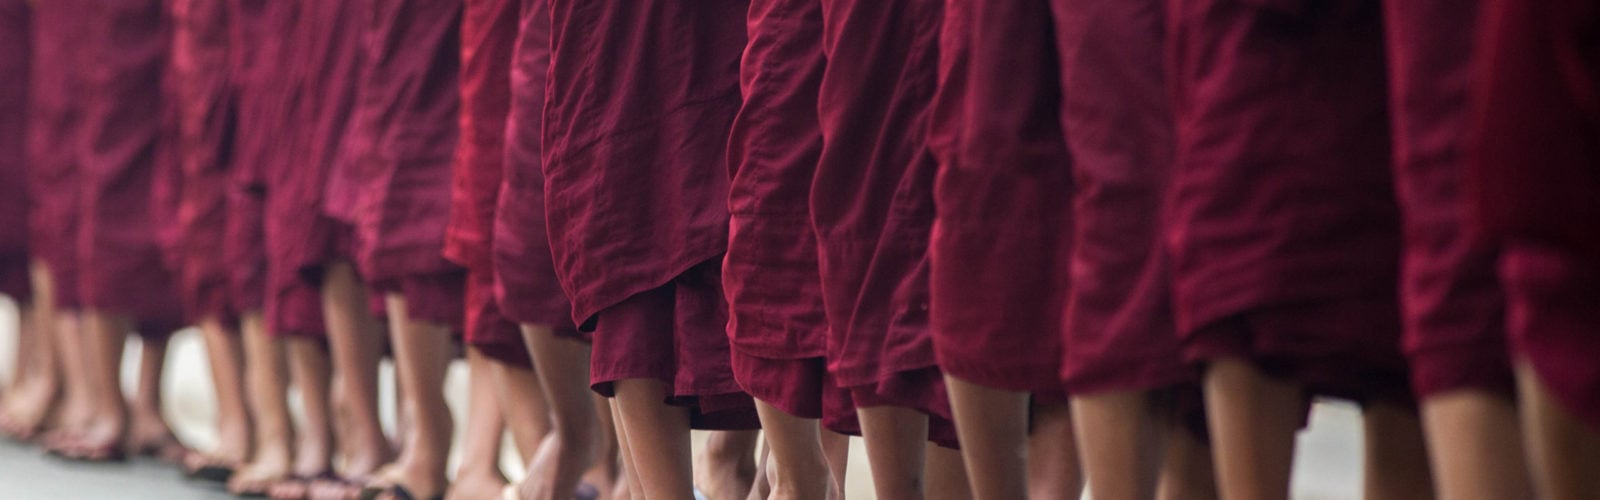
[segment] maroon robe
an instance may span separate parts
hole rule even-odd
[[[78,281],[77,238],[79,224],[80,172],[75,145],[81,132],[82,114],[81,87],[83,83],[80,61],[85,24],[81,16],[85,4],[80,0],[64,0],[33,4],[33,34],[27,138],[27,191],[42,195],[29,197],[28,224],[30,256],[44,263],[53,278],[57,306],[66,309],[78,309],[81,305]]]
[[[745,101],[730,130],[728,162],[731,177],[729,204],[731,223],[728,252],[724,260],[723,281],[730,309],[728,331],[734,356],[733,371],[742,388],[753,396],[800,418],[824,418],[833,429],[845,425],[855,413],[848,391],[836,386],[826,370],[826,315],[824,311],[815,235],[810,223],[809,192],[823,143],[817,112],[818,90],[824,69],[821,6],[817,0],[752,0],[747,21],[749,40],[741,66],[740,82]]]
[[[1448,0],[1390,0],[1385,3],[1395,164],[1395,186],[1404,224],[1401,284],[1404,348],[1410,360],[1412,385],[1420,398],[1461,388],[1486,389],[1509,395],[1513,388],[1506,336],[1503,298],[1495,275],[1495,255],[1490,247],[1470,238],[1466,221],[1464,180],[1470,123],[1469,92],[1472,85],[1471,57],[1480,2]]]
[[[356,264],[365,279],[381,292],[401,293],[408,301],[410,317],[458,328],[462,320],[464,277],[462,270],[443,257],[445,230],[449,218],[451,162],[458,141],[461,1],[455,0],[366,1],[368,25],[364,32],[365,51],[352,131],[354,136],[347,178],[359,187],[352,206],[356,232]]]
[[[1175,313],[1187,356],[1196,363],[1225,357],[1252,361],[1268,373],[1306,385],[1312,392],[1356,398],[1409,399],[1405,362],[1398,349],[1400,330],[1396,291],[1400,224],[1390,172],[1383,44],[1378,1],[1368,0],[1306,1],[1178,0],[1170,3],[1168,41],[1177,135],[1177,156],[1165,240],[1173,255]]]
[[[725,167],[727,130],[739,106],[738,61],[745,44],[746,0],[551,1],[551,56],[544,117],[543,163],[548,227],[557,273],[573,304],[573,320],[595,330],[590,380],[598,391],[609,394],[611,381],[648,377],[669,384],[674,400],[695,408],[690,423],[703,428],[753,427],[753,404],[732,378],[718,263],[727,246],[727,177]]]
[[[167,100],[162,85],[170,43],[170,32],[162,0],[120,0],[99,3],[79,14],[87,24],[83,56],[84,71],[82,141],[76,149],[82,170],[78,251],[80,289],[84,308],[132,318],[138,325],[137,331],[149,335],[167,335],[182,324],[182,307],[177,295],[175,278],[165,266],[158,236],[159,221],[150,198],[159,161],[171,161],[171,157],[160,153],[168,132]]]
[[[176,128],[173,147],[178,174],[168,185],[178,207],[173,241],[168,242],[169,256],[178,275],[179,294],[192,321],[208,317],[225,321],[237,315],[232,298],[227,262],[217,247],[226,240],[229,175],[232,167],[236,125],[236,113],[231,61],[230,2],[223,0],[167,0],[174,26],[172,58],[168,84],[175,99]]]
[[[1600,318],[1594,314],[1600,299],[1600,195],[1600,92],[1600,66],[1592,33],[1600,17],[1600,4],[1586,0],[1483,0],[1483,28],[1478,46],[1472,140],[1470,181],[1475,225],[1480,235],[1502,246],[1499,271],[1506,296],[1511,345],[1516,356],[1524,359],[1559,403],[1592,429],[1600,429],[1600,347]]]
[[[542,162],[542,118],[550,53],[550,6],[547,0],[521,0],[517,37],[510,70],[511,91],[507,124],[503,173],[494,211],[492,251],[494,292],[498,307],[507,318],[520,323],[553,327],[558,335],[570,338],[586,339],[573,324],[570,305],[556,275],[546,227]]]
[[[0,295],[5,295],[22,304],[30,300],[28,233],[29,196],[27,179],[26,134],[28,127],[28,98],[30,61],[33,40],[30,28],[32,21],[31,9],[25,0],[2,0],[0,4],[0,74],[8,75],[0,83]]]
[[[452,180],[450,220],[446,228],[444,256],[468,270],[465,298],[464,341],[490,357],[520,366],[531,366],[531,359],[517,325],[501,314],[495,300],[492,255],[495,212],[502,177],[511,93],[511,68],[518,30],[520,0],[466,0],[462,28],[460,141],[456,149]]]
[[[852,389],[858,406],[891,405],[919,409],[936,417],[931,430],[939,441],[950,443],[948,402],[936,364],[929,331],[929,279],[928,244],[934,217],[933,188],[937,165],[928,148],[928,116],[937,81],[939,32],[942,24],[942,0],[823,0],[825,71],[819,89],[819,116],[825,143],[810,195],[812,221],[818,238],[823,295],[829,323],[828,365],[840,385]]]
[[[267,0],[234,0],[231,12],[233,78],[238,110],[238,124],[235,161],[228,177],[228,197],[226,238],[222,245],[236,309],[241,313],[260,312],[264,306],[267,287],[265,236],[265,184],[262,173],[272,154],[282,154],[282,137],[285,127],[280,124],[282,105],[278,100],[274,77],[286,33],[291,22],[290,12],[291,2]]]

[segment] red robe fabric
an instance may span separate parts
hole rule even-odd
[[[449,283],[448,275],[461,275],[461,269],[442,257],[445,229],[449,217],[451,162],[458,141],[461,0],[409,0],[391,2],[367,1],[364,60],[354,117],[348,177],[357,188],[354,204],[356,263],[364,278],[381,291],[406,293],[414,318],[460,327],[463,289]]]
[[[1499,273],[1506,292],[1508,323],[1514,353],[1523,358],[1566,409],[1594,429],[1600,429],[1600,324],[1593,311],[1600,300],[1600,196],[1600,86],[1600,66],[1592,33],[1600,17],[1600,4],[1587,0],[1518,1],[1484,0],[1483,30],[1477,44],[1476,78],[1470,174],[1474,226],[1478,235],[1502,246]]]
[[[1506,336],[1503,298],[1495,274],[1495,251],[1470,237],[1464,202],[1470,112],[1469,97],[1473,76],[1471,60],[1480,1],[1390,0],[1385,3],[1395,164],[1394,179],[1404,227],[1401,282],[1401,303],[1404,323],[1403,344],[1410,361],[1412,385],[1420,398],[1461,388],[1494,390],[1509,396],[1513,388]]]
[[[1037,393],[1042,399],[1065,400],[1057,377],[1061,359],[1062,312],[1070,279],[1068,272],[1072,245],[1071,163],[1058,120],[1061,96],[1048,0],[1009,0],[983,4],[948,0],[940,43],[939,89],[932,114],[931,146],[940,164],[934,192],[938,211],[931,235],[932,336],[940,368],[949,375],[984,386]],[[980,139],[1001,141],[991,145],[981,144]]]
[[[1382,32],[1377,0],[1305,1],[1176,0],[1170,4],[1168,37],[1177,137],[1177,154],[1165,241],[1172,253],[1177,323],[1189,359],[1199,362],[1226,356],[1251,360],[1270,373],[1305,384],[1312,392],[1357,398],[1409,399],[1405,363],[1398,350],[1400,330],[1396,291],[1400,224],[1391,179]]]
[[[551,2],[551,58],[544,112],[543,160],[548,228],[557,275],[573,304],[573,320],[595,330],[590,382],[603,394],[614,380],[651,377],[669,384],[676,400],[696,409],[691,424],[712,427],[754,424],[753,406],[732,378],[718,263],[727,246],[726,132],[740,104],[737,67],[746,38],[743,21],[749,3],[743,0],[560,1]],[[749,417],[747,422],[722,421],[715,414],[723,410]]]
[[[550,6],[547,0],[521,0],[516,40],[510,71],[510,96],[503,168],[494,214],[491,251],[494,279],[494,294],[500,312],[515,322],[553,327],[558,335],[583,339],[573,323],[570,305],[555,272],[545,216],[544,178],[542,168],[542,119],[550,57]]]
[[[28,192],[44,194],[28,197],[28,243],[31,256],[44,263],[55,281],[57,307],[76,309],[81,306],[78,282],[76,244],[79,223],[80,171],[75,145],[81,132],[82,101],[79,97],[83,83],[80,62],[85,24],[81,16],[85,4],[80,0],[33,3],[33,36],[26,154]]]
[[[26,133],[28,129],[28,90],[31,82],[29,74],[32,48],[31,9],[25,0],[0,0],[0,74],[8,75],[0,84],[0,293],[22,303],[30,301],[28,236],[28,213],[30,205],[27,180]]]
[[[531,366],[531,361],[517,325],[502,315],[495,301],[492,253],[495,212],[502,177],[511,94],[510,74],[517,37],[520,5],[518,0],[466,0],[462,28],[460,141],[455,154],[452,182],[450,219],[446,231],[444,256],[468,270],[465,298],[466,314],[464,340],[487,355],[520,366]]]
[[[231,61],[230,2],[223,0],[167,0],[174,28],[173,47],[168,84],[175,99],[176,131],[173,146],[178,175],[164,186],[172,191],[163,196],[158,185],[157,197],[174,197],[178,207],[173,241],[169,242],[169,257],[178,276],[178,290],[191,320],[209,317],[226,321],[237,315],[229,286],[230,271],[218,245],[225,241],[228,218],[228,182],[232,166],[237,120]]]
[[[160,226],[151,198],[158,162],[172,159],[160,153],[168,134],[167,98],[161,85],[170,46],[170,30],[162,0],[122,0],[101,3],[79,14],[87,24],[83,41],[83,135],[77,151],[83,174],[79,201],[82,211],[78,245],[80,290],[85,308],[130,317],[139,324],[138,331],[148,335],[165,335],[182,325],[182,309],[175,286],[175,278],[165,267],[159,239]]]
[[[827,320],[823,304],[815,235],[810,223],[809,193],[823,143],[817,115],[817,97],[823,71],[821,4],[816,0],[752,0],[747,20],[748,42],[741,65],[740,80],[744,102],[730,129],[728,164],[731,177],[729,201],[731,220],[728,251],[723,264],[723,282],[730,309],[728,333],[733,348],[735,376],[743,388],[753,396],[797,416],[846,422],[855,413],[847,391],[835,386],[826,371]]]
[[[937,165],[928,148],[928,116],[937,82],[938,42],[943,6],[941,0],[823,0],[825,71],[820,85],[818,109],[824,144],[810,194],[812,220],[818,241],[823,295],[830,328],[827,349],[829,368],[841,386],[853,389],[858,406],[891,405],[918,409],[936,417],[935,429],[945,428],[950,411],[936,363],[929,331],[929,280],[928,242],[934,217],[933,186]]]
[[[283,59],[285,35],[292,28],[294,2],[264,0],[231,0],[232,60],[238,110],[238,124],[235,160],[229,176],[226,238],[223,242],[223,255],[231,272],[230,281],[236,308],[241,313],[262,312],[267,290],[267,255],[265,241],[265,185],[264,172],[273,155],[285,152],[282,94],[278,62]]]

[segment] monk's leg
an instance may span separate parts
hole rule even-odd
[[[293,430],[287,404],[287,371],[283,344],[269,335],[261,311],[250,311],[241,315],[240,328],[243,339],[246,362],[246,387],[248,403],[253,420],[255,449],[248,463],[232,476],[227,489],[234,494],[266,492],[272,484],[290,475],[293,456]]]
[[[1044,500],[1055,498],[1077,500],[1081,498],[1085,482],[1083,468],[1080,464],[1077,439],[1071,408],[1067,405],[1036,404],[1033,409],[1032,430],[1028,440],[1029,498]]]
[[[1516,373],[1524,439],[1537,497],[1552,500],[1571,500],[1591,498],[1600,488],[1600,441],[1600,432],[1580,421],[1560,404],[1529,364],[1525,361],[1518,364]]]
[[[218,437],[217,446],[209,452],[192,453],[185,458],[185,468],[191,475],[210,468],[236,469],[249,460],[252,446],[251,420],[246,399],[243,342],[239,333],[215,315],[208,315],[197,322],[203,341],[210,369],[217,406],[216,428]]]
[[[755,482],[757,468],[755,452],[759,439],[759,431],[714,431],[709,433],[706,443],[694,460],[694,482],[698,489],[711,500],[741,500],[748,496]]]
[[[1148,391],[1112,391],[1093,394],[1073,395],[1071,406],[1079,440],[1078,444],[1092,496],[1097,499],[1130,500],[1153,498],[1157,490],[1158,471],[1161,464],[1163,444],[1159,426],[1151,410]]]
[[[688,500],[693,498],[693,474],[688,412],[685,408],[670,406],[665,402],[669,394],[668,388],[662,382],[652,379],[625,379],[614,382],[618,427],[629,457],[629,473],[638,478],[638,487],[635,491],[648,492],[649,499]]]
[[[585,475],[602,456],[601,443],[605,433],[589,384],[590,345],[576,340],[558,337],[551,328],[537,325],[523,324],[522,329],[523,338],[533,358],[533,365],[544,396],[549,406],[551,431],[546,435],[528,465],[528,474],[521,487],[522,498],[539,500],[572,498]],[[592,484],[605,494],[614,494],[618,477]]]
[[[1270,377],[1248,362],[1240,359],[1225,358],[1212,361],[1205,371],[1203,385],[1208,423],[1212,437],[1219,492],[1223,498],[1246,500],[1287,500],[1296,434],[1303,418],[1304,400],[1301,388],[1296,384]]]
[[[966,472],[970,478],[974,497],[980,499],[1024,498],[1028,495],[1029,473],[1028,454],[1016,451],[1028,449],[1029,394],[1025,392],[999,390],[966,381],[946,374],[945,381],[965,459]]]
[[[1516,404],[1512,398],[1479,389],[1464,389],[1433,395],[1421,403],[1421,413],[1437,490],[1440,498],[1469,500],[1520,499],[1533,498],[1524,454],[1507,451],[1524,449]]]
[[[890,406],[858,407],[857,412],[862,429],[875,491],[880,500],[908,500],[924,498],[924,465],[926,461],[926,442],[928,434],[928,416],[915,410]]]
[[[775,500],[838,499],[833,487],[835,483],[823,448],[821,427],[818,420],[798,417],[757,399],[757,407],[769,452],[766,470],[772,489],[771,498]]]
[[[467,413],[459,463],[447,498],[462,499],[496,498],[507,485],[500,467],[501,444],[507,423],[498,394],[495,362],[474,347],[468,347],[466,354],[469,373]]]
[[[368,477],[390,459],[391,450],[378,416],[378,368],[382,346],[381,327],[368,311],[367,294],[350,264],[342,261],[330,265],[323,283],[323,307],[327,329],[335,388],[331,391],[339,396],[333,409],[340,454],[343,460],[340,475],[356,479]]]
[[[58,340],[56,330],[57,323],[56,292],[52,274],[42,262],[34,261],[29,270],[33,298],[29,304],[19,304],[19,315],[16,375],[0,406],[0,431],[17,439],[30,440],[44,429],[51,414],[61,403],[64,367],[58,360],[55,344]]]
[[[447,326],[412,317],[407,299],[402,294],[394,293],[386,297],[386,301],[396,368],[397,388],[405,394],[399,400],[402,412],[410,417],[410,434],[404,441],[404,449],[387,477],[374,478],[374,485],[403,485],[417,498],[428,498],[445,493],[447,486],[446,467],[452,440],[452,417],[443,395],[443,383],[451,358],[450,331]]]

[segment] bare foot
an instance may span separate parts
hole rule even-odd
[[[260,460],[247,464],[239,469],[228,482],[227,489],[229,493],[239,496],[263,496],[268,494],[274,485],[289,478],[289,468],[287,458],[275,458],[271,459]]]
[[[126,459],[126,426],[119,417],[103,416],[93,420],[81,428],[55,435],[48,447],[53,453],[70,459],[101,462],[106,461],[121,461]]]
[[[387,466],[372,478],[363,489],[363,497],[376,491],[375,498],[383,499],[395,497],[387,491],[397,487],[406,489],[414,498],[424,499],[444,496],[449,488],[448,481],[443,472],[443,467],[429,467],[420,460],[416,460],[403,456],[401,460]]]
[[[445,496],[445,500],[485,500],[496,499],[507,488],[507,481],[501,475],[485,472],[480,472],[464,476],[459,474]]]
[[[158,409],[130,405],[127,438],[128,449],[139,457],[151,457],[170,464],[182,465],[190,452],[175,436]]]
[[[0,432],[14,439],[28,441],[39,436],[52,413],[57,409],[60,391],[56,377],[36,375],[19,380],[17,386],[7,392],[0,406]]]
[[[757,469],[753,450],[735,444],[731,435],[718,436],[714,434],[705,449],[695,456],[693,470],[695,486],[710,500],[745,500],[754,484]],[[718,439],[725,440],[728,446],[719,446]]]

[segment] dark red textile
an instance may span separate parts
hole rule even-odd
[[[452,181],[450,219],[446,228],[444,256],[469,270],[465,299],[466,314],[464,341],[493,358],[522,366],[530,366],[531,362],[517,325],[501,315],[495,302],[492,248],[496,204],[504,168],[507,121],[511,95],[510,69],[518,32],[519,0],[466,0],[462,24],[460,141],[455,152]]]
[[[461,31],[461,72],[460,77],[461,105],[459,119],[460,139],[454,153],[450,215],[445,237],[444,256],[456,263],[472,270],[487,270],[492,266],[491,255],[494,214],[503,167],[511,92],[510,71],[518,32],[519,0],[466,0]]]
[[[451,163],[458,138],[461,0],[420,0],[386,1],[365,0],[370,12],[363,38],[365,46],[361,84],[355,110],[352,176],[360,190],[355,201],[356,263],[363,277],[373,283],[417,276],[459,272],[458,268],[441,255],[449,215]]]
[[[28,128],[28,91],[31,81],[29,76],[32,41],[31,26],[32,20],[31,9],[25,0],[2,0],[0,4],[0,74],[7,75],[0,83],[0,293],[22,303],[29,301],[28,213],[30,201],[27,186],[26,132]]]
[[[1174,137],[1162,56],[1166,7],[1163,0],[1054,0],[1053,5],[1058,54],[1070,55],[1061,59],[1061,118],[1073,160],[1075,229],[1071,283],[1066,309],[1063,371],[1068,391],[1147,389],[1191,381],[1192,373],[1183,366],[1172,312],[1169,257],[1163,245],[1162,204],[1172,171]],[[996,137],[974,137],[976,144],[991,144]]]
[[[548,232],[558,275],[573,304],[572,316],[580,325],[590,321],[598,312],[637,294],[663,286],[691,268],[727,251],[727,130],[740,104],[738,64],[746,39],[744,22],[748,0],[603,0],[551,0],[551,57],[544,112],[543,154]],[[727,340],[719,324],[715,336]]]
[[[1571,412],[1594,429],[1600,429],[1600,327],[1594,308],[1600,301],[1600,169],[1600,67],[1593,29],[1600,20],[1600,5],[1588,0],[1517,1],[1483,0],[1483,30],[1477,44],[1476,81],[1470,169],[1474,223],[1478,233],[1503,247],[1499,274],[1506,294],[1513,353],[1527,362],[1547,389]]]
[[[288,127],[283,125],[285,107],[281,97],[285,83],[279,62],[283,60],[284,43],[293,26],[295,2],[264,0],[233,0],[231,17],[233,75],[238,111],[235,159],[228,180],[227,228],[223,248],[236,308],[242,313],[261,310],[265,304],[268,286],[267,277],[265,169],[275,156],[285,151],[284,135]]]
[[[1395,186],[1404,225],[1401,283],[1404,349],[1410,360],[1412,384],[1420,398],[1455,389],[1488,389],[1510,395],[1513,387],[1504,321],[1504,303],[1495,274],[1495,255],[1490,247],[1470,238],[1464,209],[1467,137],[1470,124],[1469,93],[1472,82],[1471,59],[1480,1],[1472,0],[1387,0],[1384,4],[1387,35],[1395,168]]]
[[[504,169],[494,214],[492,253],[495,281],[495,296],[502,313],[512,320],[522,323],[553,326],[558,335],[582,339],[572,320],[572,310],[555,272],[545,216],[544,179],[542,169],[542,117],[545,101],[545,87],[550,57],[550,31],[549,2],[545,0],[522,0],[517,37],[510,73],[511,91],[506,135]]]
[[[929,330],[929,265],[927,247],[934,217],[933,186],[937,165],[927,145],[928,113],[936,85],[942,4],[940,0],[823,0],[824,52],[828,60],[819,91],[819,117],[825,142],[810,194],[813,224],[817,233],[824,300],[830,326],[827,351],[831,371],[843,387],[879,386],[913,372],[936,366]],[[946,417],[939,401],[913,401],[911,407]],[[943,391],[918,391],[914,394],[937,394]]]
[[[179,294],[191,321],[205,317],[228,319],[236,315],[229,282],[230,271],[219,245],[226,241],[228,222],[228,183],[233,161],[236,120],[235,95],[232,80],[230,2],[223,0],[167,0],[174,28],[171,67],[167,84],[175,97],[176,135],[172,142],[179,174],[169,185],[178,207],[173,240],[168,242],[169,257],[177,273]]]
[[[75,149],[81,133],[82,102],[79,98],[83,83],[80,62],[85,24],[81,16],[86,4],[81,0],[62,0],[47,2],[33,2],[33,37],[28,110],[28,141],[27,146],[28,192],[42,194],[29,197],[28,223],[30,255],[45,264],[54,279],[57,305],[68,310],[80,307],[76,242],[79,224],[80,170]]]
[[[446,326],[454,332],[461,331],[465,312],[466,272],[457,268],[446,272],[421,275],[411,275],[401,278],[373,283],[374,297],[381,295],[397,294],[405,300],[407,317],[411,319]],[[374,304],[372,312],[380,317],[387,313],[385,302]]]
[[[747,355],[735,349],[732,353],[732,367],[741,387],[754,398],[796,417],[820,419],[823,428],[839,433],[859,436],[861,432],[851,391],[838,387],[826,369],[826,359],[819,357],[804,359],[778,359]]]
[[[760,426],[752,399],[744,393],[732,375],[731,355],[724,331],[727,320],[726,304],[722,292],[719,262],[712,260],[692,268],[666,285],[640,293],[600,312],[596,318],[591,363],[591,386],[597,392],[608,397],[613,396],[613,382],[629,379],[653,379],[662,382],[670,392],[667,403],[689,407],[691,426],[697,429],[754,429]]]
[[[532,359],[517,323],[511,321],[501,314],[494,298],[494,280],[492,274],[482,271],[467,271],[465,288],[463,293],[465,322],[463,333],[464,342],[499,362],[526,368],[532,366]]]
[[[1062,316],[1068,288],[1072,237],[1072,162],[1067,153],[1059,119],[1061,97],[1048,0],[1009,0],[983,3],[947,1],[940,41],[940,85],[933,109],[930,145],[941,163],[935,189],[938,212],[931,235],[932,336],[941,369],[947,374],[984,386],[1020,391],[1060,393]],[[983,145],[979,138],[1001,142]]]
[[[923,369],[899,372],[878,383],[847,388],[851,394],[854,405],[859,408],[882,406],[890,406],[910,408],[931,408],[923,410],[929,414],[928,441],[947,448],[959,448],[958,436],[952,419],[946,390],[941,373],[937,368],[929,367]]]
[[[1519,355],[1525,358],[1544,386],[1566,409],[1592,429],[1600,430],[1600,363],[1594,362],[1600,354],[1596,339],[1600,336],[1600,319],[1595,314],[1595,304],[1600,303],[1600,268],[1595,261],[1555,246],[1532,243],[1512,243],[1501,259],[1500,275],[1506,288],[1513,345]]]
[[[1315,9],[1283,8],[1311,2],[1288,1],[1176,0],[1170,4],[1168,36],[1177,137],[1177,158],[1168,213],[1167,244],[1172,253],[1178,327],[1190,360],[1202,362],[1219,356],[1240,357],[1263,364],[1343,364],[1339,391],[1354,396],[1395,390],[1390,373],[1406,373],[1398,350],[1400,330],[1396,294],[1399,221],[1391,179],[1382,32],[1378,0],[1317,1]],[[1231,328],[1223,323],[1260,324],[1253,328]]]
[[[731,231],[722,276],[730,311],[727,331],[732,347],[734,376],[747,393],[793,415],[833,422],[854,418],[854,408],[848,392],[836,386],[826,371],[827,320],[823,305],[815,235],[810,223],[809,192],[823,143],[817,116],[817,97],[823,69],[821,4],[815,0],[752,0],[747,19],[749,41],[742,60],[740,82],[745,101],[732,125],[729,149]]]
[[[152,210],[152,183],[160,160],[160,147],[167,133],[165,107],[168,103],[162,84],[170,43],[170,33],[162,0],[120,0],[100,3],[77,14],[87,25],[82,39],[84,80],[83,95],[83,141],[77,151],[82,170],[81,194],[82,222],[79,232],[80,290],[85,308],[130,317],[142,325],[141,333],[164,336],[183,322],[174,276],[166,269],[158,240],[159,222]]]

